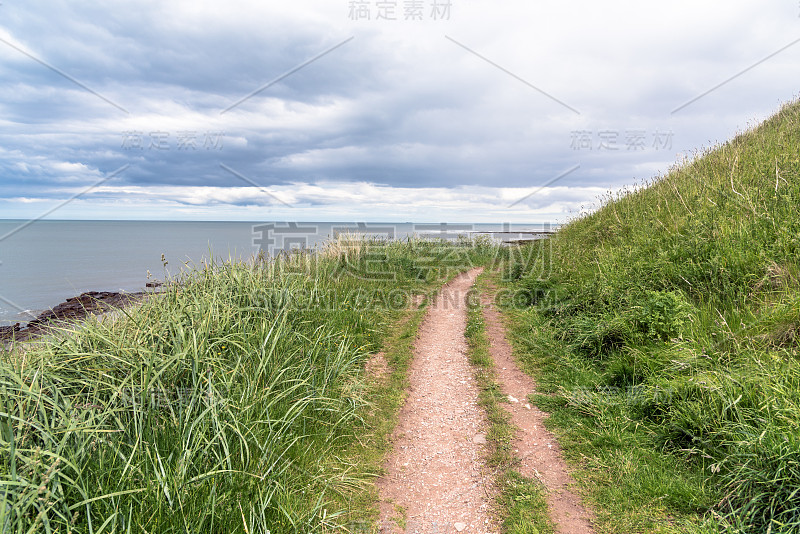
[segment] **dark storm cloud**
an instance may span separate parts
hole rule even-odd
[[[791,68],[800,57],[800,46],[787,48],[761,65],[762,60],[796,38],[783,12],[736,3],[722,13],[703,7],[692,19],[672,12],[693,5],[659,6],[654,14],[631,2],[602,8],[586,1],[569,9],[513,2],[491,9],[463,2],[461,17],[448,26],[356,24],[346,20],[347,4],[306,0],[294,5],[273,3],[194,4],[189,2],[93,3],[35,0],[0,4],[0,114],[0,199],[59,199],[125,165],[131,166],[108,183],[118,186],[241,187],[249,185],[219,166],[225,164],[259,185],[287,187],[315,183],[371,183],[397,188],[456,188],[466,186],[512,188],[560,187],[560,200],[573,203],[590,188],[613,189],[663,171],[682,153],[723,140],[749,120],[761,117],[793,95]],[[747,68],[751,70],[675,113],[674,109]],[[534,209],[559,199],[542,194],[519,205]],[[336,195],[313,200],[313,190],[303,197],[307,204],[336,205]],[[251,201],[233,196],[225,202],[238,207]],[[494,18],[502,31],[487,31],[487,19]],[[579,168],[553,183],[553,179],[577,164]]]

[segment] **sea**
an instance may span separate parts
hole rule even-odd
[[[143,290],[148,282],[163,281],[204,262],[233,260],[250,261],[259,252],[271,255],[297,248],[317,249],[333,236],[340,233],[363,234],[379,238],[401,239],[414,235],[422,237],[452,239],[461,234],[486,233],[495,239],[505,241],[530,236],[525,232],[550,231],[550,225],[534,224],[363,223],[353,222],[217,222],[155,221],[0,220],[0,325],[24,323],[69,298],[87,291],[120,291],[133,292]]]

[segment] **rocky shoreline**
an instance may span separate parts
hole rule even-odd
[[[91,315],[97,315],[128,306],[142,301],[150,292],[124,292],[90,291],[68,299],[49,310],[42,313],[33,320],[23,325],[17,323],[11,326],[0,326],[0,343],[27,341],[45,334],[50,329],[61,324],[78,322]]]

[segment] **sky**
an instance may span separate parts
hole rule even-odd
[[[633,187],[758,123],[798,96],[800,53],[800,4],[797,0],[710,2],[650,2],[434,0],[150,1],[1,0],[0,7],[0,218],[103,219],[561,223],[594,208],[603,196]]]

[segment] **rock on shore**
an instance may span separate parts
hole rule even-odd
[[[120,292],[96,291],[90,291],[68,299],[53,308],[42,313],[33,320],[22,326],[18,323],[14,325],[0,327],[0,342],[17,341],[24,341],[42,335],[49,328],[60,323],[76,322],[90,315],[97,314],[120,308],[139,301],[147,294],[143,292],[127,293]]]

